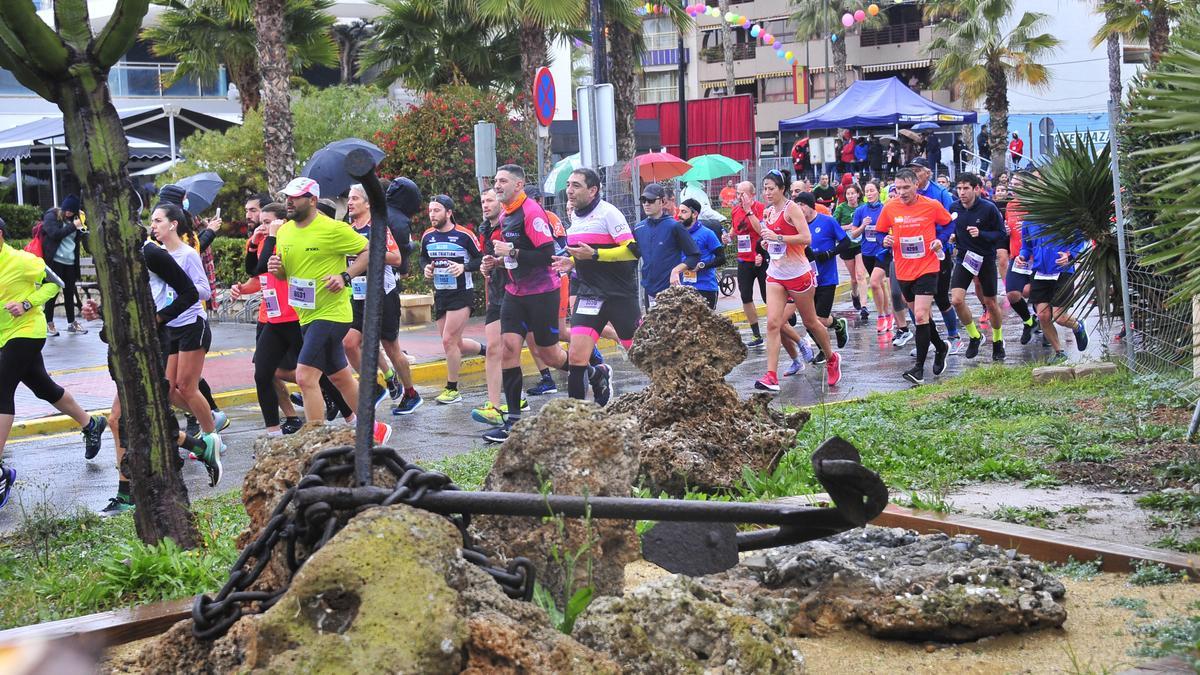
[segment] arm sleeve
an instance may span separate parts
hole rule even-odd
[[[597,249],[599,262],[607,262],[630,261],[635,260],[639,257],[636,252],[636,242],[632,239],[628,239],[613,247],[607,248]]]
[[[519,265],[537,267],[541,267],[550,265],[555,251],[555,243],[553,239],[550,240],[534,249],[514,249]]]
[[[244,266],[245,270],[248,275],[255,275],[258,264],[258,252],[254,249],[247,249],[245,253],[244,262]]]
[[[143,246],[143,255],[148,269],[156,274],[174,290],[176,296],[174,301],[157,313],[162,319],[164,323],[176,318],[200,300],[198,291],[195,285],[186,273],[164,249],[153,245]]]
[[[688,231],[680,224],[676,223],[674,230],[674,234],[676,242],[684,254],[684,262],[688,268],[694,270],[700,259],[699,249]]]
[[[1023,223],[1021,226],[1021,232],[1022,242],[1019,256],[1029,261],[1032,254],[1032,250],[1030,246],[1030,241],[1031,241],[1028,228]]]
[[[993,208],[991,227],[987,229],[981,229],[980,236],[986,241],[995,246],[1002,244],[1007,244],[1009,237],[1003,218],[1000,215],[998,209]]]
[[[707,267],[718,268],[724,266],[726,263],[725,247],[722,243],[720,239],[714,236],[713,242],[715,247],[712,253],[711,261],[705,263]]]
[[[197,235],[199,246],[199,251],[203,252],[210,248],[217,235],[217,233],[205,228],[199,231]]]
[[[427,254],[428,246],[427,237],[422,236],[420,243],[420,251],[418,260],[420,267],[419,273],[428,265],[433,261]]]
[[[43,305],[52,298],[56,296],[65,285],[61,279],[48,265],[47,267],[39,258],[37,262],[42,263],[44,272],[42,280],[39,286],[25,299],[32,304],[36,306]]]
[[[275,253],[276,236],[268,235],[264,240],[260,247],[256,267],[251,273],[256,275],[269,273],[267,268],[270,257]]]

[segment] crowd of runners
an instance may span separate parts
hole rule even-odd
[[[676,202],[670,188],[653,182],[639,196],[645,218],[632,225],[618,208],[603,198],[600,174],[582,167],[568,177],[566,223],[544,208],[520,165],[503,165],[481,198],[484,220],[477,232],[456,222],[454,200],[443,194],[426,201],[413,181],[398,177],[387,187],[387,223],[374,224],[365,189],[353,185],[345,198],[346,220],[335,220],[337,204],[322,197],[319,183],[300,176],[289,183],[276,200],[264,194],[246,200],[245,280],[230,287],[232,299],[260,294],[253,376],[266,434],[295,434],[305,420],[354,425],[361,376],[376,380],[376,407],[389,399],[392,416],[411,416],[423,403],[399,338],[401,276],[417,273],[432,282],[436,323],[446,357],[447,380],[436,404],[461,403],[458,379],[463,356],[481,355],[486,365],[486,400],[470,412],[488,442],[503,442],[528,406],[526,397],[558,393],[554,371],[564,371],[568,396],[605,405],[613,394],[612,371],[597,346],[602,336],[629,348],[643,313],[667,287],[691,286],[715,309],[726,245],[736,250],[737,280],[753,350],[765,350],[766,371],[753,386],[778,393],[780,351],[789,356],[784,377],[802,372],[809,363],[823,365],[826,386],[838,385],[850,324],[831,310],[844,266],[859,324],[867,326],[873,303],[876,333],[900,348],[915,340],[913,366],[899,375],[913,384],[924,384],[931,347],[933,376],[943,373],[950,353],[977,359],[987,330],[993,361],[1006,358],[1002,321],[1006,303],[1021,319],[1020,344],[1028,344],[1039,329],[1057,361],[1066,359],[1056,324],[1072,331],[1081,352],[1089,341],[1082,322],[1068,315],[1073,266],[1089,245],[1079,234],[1067,242],[1026,218],[1016,198],[999,209],[976,174],[958,174],[950,190],[934,181],[924,158],[917,158],[885,188],[876,181],[811,184],[774,169],[759,184],[739,183],[728,229],[699,219],[703,206],[693,198]],[[140,251],[148,268],[172,405],[186,416],[177,438],[181,456],[203,463],[213,486],[221,479],[222,432],[229,424],[202,375],[212,336],[208,320],[215,282],[209,249],[215,228],[186,211],[186,193],[166,185],[150,217],[149,237]],[[20,382],[81,425],[87,459],[96,457],[106,427],[116,440],[118,468],[124,455],[118,400],[108,416],[90,415],[49,376],[40,354],[50,332],[44,307],[66,284],[42,258],[2,243],[8,235],[0,222],[0,508],[7,502],[17,471],[3,463],[3,449],[14,421],[14,392]],[[382,324],[378,373],[361,374],[363,322],[368,304],[379,304]],[[387,229],[382,296],[373,298],[367,284],[368,237],[375,224]],[[478,292],[484,294],[485,342],[462,336]],[[119,512],[135,507],[124,473],[105,512]],[[535,385],[526,389],[520,359],[526,346],[540,371]],[[79,223],[76,200],[46,214],[59,222]],[[375,421],[374,442],[386,444],[393,430],[389,421]],[[99,319],[99,306],[88,300],[81,309],[84,319]],[[985,311],[977,322],[966,300],[971,291]],[[764,337],[754,289],[768,309]],[[947,335],[932,320],[935,305]]]

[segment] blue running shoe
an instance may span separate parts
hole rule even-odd
[[[0,508],[2,508],[8,503],[12,487],[15,484],[17,472],[13,468],[0,465]]]

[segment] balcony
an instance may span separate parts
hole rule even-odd
[[[655,87],[641,88],[639,91],[639,103],[644,104],[671,102],[678,101],[678,86],[668,86],[666,87]]]
[[[117,98],[223,98],[227,95],[227,78],[223,65],[212,82],[205,83],[193,77],[183,78],[166,87],[166,81],[176,68],[176,64],[162,63],[118,63],[111,69],[108,81],[112,97]],[[20,84],[10,72],[0,69],[0,97],[35,97],[34,93]]]
[[[865,29],[861,31],[860,42],[861,47],[879,46],[919,41],[922,23],[904,23],[900,24],[890,25],[877,29]]]
[[[733,59],[736,61],[752,59],[756,57],[757,42],[749,43],[738,43],[734,45],[733,52]],[[723,47],[717,46],[705,48],[701,53],[704,60],[707,64],[721,63],[724,59]]]

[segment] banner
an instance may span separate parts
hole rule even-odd
[[[798,64],[793,64],[793,74],[794,104],[808,104],[810,99],[809,76],[807,66],[802,66]]]

